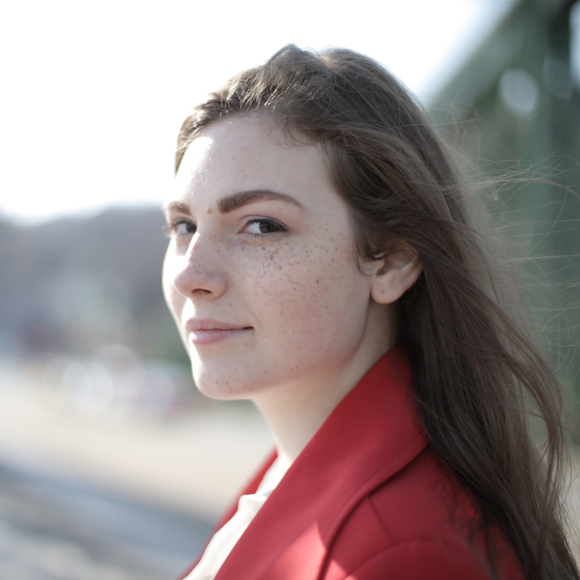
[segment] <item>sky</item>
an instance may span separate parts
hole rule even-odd
[[[25,223],[36,223],[64,215],[95,212],[112,205],[159,204],[173,181],[173,152],[179,126],[193,104],[237,72],[263,61],[287,43],[317,50],[338,45],[365,53],[382,63],[425,102],[429,101],[497,24],[514,0],[372,0],[342,1],[296,0],[292,2],[171,0],[101,0],[92,3],[75,0],[21,0],[3,3],[0,12],[0,160],[0,214]]]

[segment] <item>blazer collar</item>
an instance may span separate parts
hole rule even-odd
[[[416,457],[428,443],[414,411],[410,389],[412,380],[402,347],[388,353],[374,365],[358,384],[337,406],[292,465],[238,542],[216,576],[216,580],[255,580],[269,578],[295,578],[310,580],[318,577],[328,551],[341,525],[362,499],[390,478]],[[268,460],[266,467],[274,460],[274,456]]]

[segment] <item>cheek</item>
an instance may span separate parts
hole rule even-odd
[[[342,340],[336,335],[347,327],[358,326],[357,320],[364,324],[370,286],[367,278],[359,272],[353,258],[352,247],[347,239],[329,239],[330,243],[310,246],[299,252],[293,251],[292,256],[286,256],[283,248],[266,252],[266,264],[256,270],[261,281],[255,283],[255,306],[261,310],[259,317],[264,323],[268,338],[282,340],[285,345],[291,343],[295,349],[297,343],[303,348],[311,348],[313,342],[325,347],[336,340]]]

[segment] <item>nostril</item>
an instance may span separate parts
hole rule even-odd
[[[210,294],[212,293],[211,290],[206,289],[202,288],[196,288],[191,291],[192,294],[196,294],[201,295]]]

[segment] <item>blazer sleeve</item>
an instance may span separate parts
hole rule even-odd
[[[376,554],[360,565],[357,569],[345,576],[343,580],[488,580],[492,577],[486,573],[482,564],[471,553],[448,549],[433,541],[416,540],[395,545]],[[511,576],[500,574],[500,578],[519,578],[519,575]],[[339,580],[337,577],[328,580]]]

